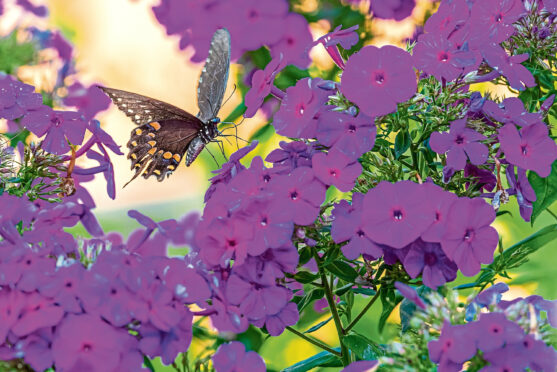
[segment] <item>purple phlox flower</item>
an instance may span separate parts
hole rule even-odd
[[[483,190],[490,191],[495,188],[497,183],[497,179],[494,174],[492,169],[488,169],[480,168],[470,163],[467,163],[464,169],[464,178],[471,178],[473,183],[477,186],[479,186],[479,191]],[[466,188],[469,188],[471,183],[467,181]]]
[[[200,248],[200,253],[202,261],[209,266],[215,266],[219,265],[224,268],[230,265],[230,260],[234,259],[234,264],[241,265],[245,260],[249,251],[253,249],[258,251],[260,247],[252,247],[251,242],[253,235],[253,226],[249,223],[243,220],[237,219],[222,219],[218,218],[208,222],[202,222],[196,234],[196,241]]]
[[[320,206],[325,198],[325,188],[321,182],[316,179],[312,168],[302,167],[294,170],[291,174],[278,176],[273,179],[269,185],[269,191],[274,194],[271,207],[271,213],[276,213],[279,218],[292,221],[299,225],[308,225],[314,222],[319,213]]]
[[[417,87],[416,76],[413,69],[412,57],[408,52],[393,46],[386,46],[379,48],[372,46],[366,46],[351,56],[346,63],[346,67],[341,77],[341,90],[344,95],[358,106],[365,114],[374,117],[388,114],[395,111],[397,103],[406,101],[414,95]]]
[[[62,35],[59,31],[49,31],[51,30],[42,31],[34,27],[30,27],[34,38],[38,41],[42,48],[51,48],[57,51],[59,57],[64,61],[66,66],[70,62],[73,52],[73,47]]]
[[[251,244],[259,249],[252,249],[250,252],[251,255],[258,255],[262,253],[268,248],[278,248],[287,242],[291,237],[295,226],[291,220],[285,219],[278,215],[272,213],[271,204],[271,200],[263,200],[255,200],[240,213],[240,216],[253,225],[254,233]]]
[[[548,322],[553,328],[557,328],[557,300],[546,300],[542,297],[537,295],[532,295],[525,298],[525,301],[534,306],[537,313],[539,319],[539,313],[542,311],[546,312]]]
[[[279,41],[284,30],[283,22],[288,13],[288,5],[286,1],[258,0],[239,0],[234,2],[223,2],[217,5],[218,11],[223,17],[229,16],[224,19],[226,28],[228,29],[234,42],[234,48],[238,48],[242,51],[255,50],[265,44],[270,45]],[[243,53],[235,53],[240,57]]]
[[[397,21],[400,21],[410,16],[411,15],[416,4],[416,0],[384,0],[380,1],[371,1],[370,7],[374,17],[385,19],[393,19]]]
[[[89,141],[91,142],[91,146],[95,143],[108,147],[112,152],[118,155],[124,155],[120,150],[120,146],[116,144],[110,135],[102,129],[98,120],[91,120],[88,124],[87,128],[93,135],[86,144],[81,147],[76,153],[78,156],[83,150],[85,148],[89,145]]]
[[[282,37],[279,41],[270,45],[271,55],[274,59],[282,53],[287,64],[292,64],[302,69],[307,68],[310,63],[308,52],[308,46],[312,43],[313,39],[309,30],[308,24],[306,20],[302,15],[294,13],[289,13],[286,17],[281,20]]]
[[[115,370],[120,361],[121,355],[125,350],[122,350],[121,340],[126,337],[134,337],[118,331],[102,320],[94,315],[85,314],[83,315],[70,315],[65,318],[61,325],[57,328],[55,336],[52,343],[52,351],[54,358],[55,365],[62,370],[68,370],[109,371]]]
[[[4,193],[0,197],[0,209],[2,212],[0,215],[0,224],[5,222],[16,225],[22,221],[23,227],[28,227],[31,222],[36,216],[39,210],[33,203],[28,201],[27,198],[20,198]]]
[[[461,170],[465,168],[467,157],[472,164],[479,165],[485,163],[488,157],[488,147],[480,142],[488,138],[472,129],[466,127],[466,119],[461,119],[451,122],[450,131],[441,133],[437,132],[432,133],[429,144],[432,150],[440,154],[447,153],[447,167],[457,170]]]
[[[247,107],[244,117],[250,118],[254,116],[256,112],[262,105],[265,98],[270,94],[273,87],[274,87],[273,83],[276,75],[286,66],[282,54],[277,58],[272,59],[267,65],[264,70],[259,70],[254,73],[251,79],[251,89],[246,93],[245,100],[245,104]]]
[[[542,120],[542,115],[539,113],[531,113],[525,110],[523,102],[519,98],[513,97],[504,99],[501,103],[498,104],[490,100],[487,100],[484,105],[482,111],[496,120],[502,123],[513,123],[519,126],[524,127],[534,124],[540,123]]]
[[[207,189],[204,200],[206,203],[211,197],[215,190],[216,186],[220,183],[228,183],[232,177],[236,176],[240,172],[246,169],[239,161],[250,152],[258,145],[258,141],[253,140],[249,146],[246,146],[235,152],[231,155],[229,161],[223,164],[219,170],[213,171],[216,175],[212,177],[209,181],[211,182],[211,186]]]
[[[445,1],[441,2],[438,10],[429,17],[426,22],[424,28],[427,33],[437,33],[442,35],[448,37],[457,29],[463,26],[466,22],[468,20],[470,11],[466,0],[455,0],[451,1]]]
[[[557,157],[557,146],[554,141],[549,136],[548,127],[544,124],[540,123],[525,127],[518,131],[514,124],[507,124],[500,129],[498,136],[501,145],[501,149],[505,154],[505,158],[509,163],[518,167],[535,171],[541,177],[547,177],[551,171],[551,165]]]
[[[319,78],[312,79],[310,78],[299,79],[296,85],[286,89],[286,96],[282,101],[280,109],[274,116],[273,124],[277,133],[286,136],[296,138],[311,138],[315,137],[318,116],[329,107],[326,105],[329,93],[326,90],[320,89],[316,86],[323,80]]]
[[[299,318],[299,313],[296,304],[292,302],[288,302],[285,307],[281,309],[278,313],[267,317],[264,324],[268,331],[271,336],[278,336],[283,333],[286,327],[294,325],[298,322]],[[253,324],[259,328],[263,327],[263,321],[257,322],[257,321]]]
[[[237,306],[234,306],[223,301],[218,298],[213,298],[213,308],[217,312],[211,315],[212,326],[222,332],[230,332],[241,333],[247,330],[249,324],[247,319],[240,311]]]
[[[447,215],[452,204],[457,198],[455,194],[445,191],[441,187],[429,182],[425,182],[422,186],[426,191],[427,196],[426,198],[434,212],[432,216],[432,224],[421,234],[421,239],[427,242],[440,242],[445,231],[446,227],[446,221]]]
[[[517,168],[517,175],[515,176],[514,166],[508,165],[506,171],[506,175],[511,189],[508,194],[516,193],[517,201],[519,205],[520,213],[521,217],[526,221],[530,221],[533,210],[532,203],[537,200],[536,194],[529,182],[526,174],[526,170],[522,168]]]
[[[52,275],[44,278],[45,280],[39,287],[39,292],[44,296],[51,298],[67,312],[74,313],[81,313],[82,309],[80,304],[78,301],[78,295],[80,288],[83,275],[86,270],[81,264],[77,263],[67,267],[61,267]]]
[[[184,307],[181,304],[177,309],[173,296],[173,292],[158,280],[149,282],[143,280],[142,287],[138,292],[140,300],[139,305],[134,311],[134,317],[138,320],[144,323],[148,322],[160,330],[166,332],[170,331],[179,324],[182,319]]]
[[[470,97],[469,110],[468,116],[472,115],[471,114],[475,115],[480,112],[481,112],[484,105],[487,100],[487,97],[482,97],[481,93],[476,91],[473,91]]]
[[[524,356],[529,359],[530,368],[535,371],[548,371],[554,369],[557,364],[557,353],[553,346],[547,345],[541,340],[537,340],[532,337],[532,335],[527,335],[521,342],[513,345],[512,346],[516,347],[515,352],[518,350],[522,351]]]
[[[540,110],[542,112],[547,112],[552,106],[555,100],[556,95],[554,94],[552,94],[552,95],[546,98],[541,105]]]
[[[473,302],[483,307],[488,307],[495,304],[499,303],[502,297],[502,293],[508,292],[509,288],[507,284],[502,282],[499,282],[484,290],[477,294]]]
[[[441,242],[443,250],[451,260],[455,262],[463,274],[467,276],[472,276],[478,273],[481,268],[481,263],[487,264],[492,262],[494,251],[498,244],[499,240],[497,231],[489,225],[495,220],[495,212],[492,207],[483,200],[479,198],[458,198],[451,206],[446,219],[446,230]]]
[[[314,311],[319,312],[317,313],[322,313],[324,312],[329,308],[328,301],[325,297],[322,298],[314,302],[313,307]],[[333,300],[334,298],[335,303],[339,303],[341,299],[337,295],[333,295]]]
[[[348,192],[353,188],[356,180],[362,172],[362,167],[360,163],[353,160],[336,148],[331,148],[328,153],[320,152],[314,155],[312,159],[312,167],[317,178],[327,186],[332,185],[343,192]]]
[[[29,364],[34,370],[48,370],[54,363],[52,354],[51,345],[53,334],[52,329],[44,328],[30,335],[23,339],[21,339],[14,345],[13,349],[19,352],[23,351],[25,363]]]
[[[185,307],[183,310],[185,316],[182,322],[168,332],[162,332],[148,324],[140,328],[141,339],[139,345],[141,352],[153,358],[160,356],[163,363],[168,365],[175,361],[178,354],[190,346],[192,338],[192,325],[193,315]]]
[[[515,30],[512,24],[525,14],[525,9],[522,0],[486,0],[484,1],[475,1],[471,9],[471,17],[470,15],[471,28],[477,36],[476,42],[481,43],[489,42],[490,43],[500,43],[506,40],[514,34]]]
[[[19,118],[24,115],[30,110],[33,110],[42,107],[42,95],[36,92],[33,86],[22,83],[14,79],[9,75],[4,75],[0,74],[0,117],[5,119],[12,120]]]
[[[39,137],[46,135],[42,143],[43,149],[51,153],[59,155],[67,153],[70,149],[68,141],[74,145],[79,145],[83,142],[86,126],[86,122],[82,115],[77,112],[65,111],[56,111],[46,105],[36,110],[30,111],[22,120],[23,125]]]
[[[262,358],[254,351],[246,351],[245,346],[240,342],[234,341],[226,344],[222,344],[212,358],[214,368],[216,372],[225,372],[244,371],[263,372],[266,370],[265,364]]]
[[[276,149],[269,153],[265,159],[265,161],[273,163],[273,168],[278,168],[280,173],[288,174],[295,169],[299,167],[311,167],[311,158],[315,152],[315,148],[311,144],[307,144],[302,141],[294,141],[290,142],[280,141],[279,145],[281,149]]]
[[[277,170],[272,168],[268,169],[263,165],[263,160],[259,157],[254,158],[250,167],[242,172],[242,176],[233,178],[227,186],[233,192],[228,194],[231,198],[227,203],[229,210],[233,210],[242,209],[249,205],[252,201],[266,198],[267,193],[265,190],[268,184],[277,172]]]
[[[342,25],[338,25],[332,32],[326,34],[315,41],[311,46],[312,47],[318,44],[322,44],[333,60],[339,68],[344,69],[345,65],[344,61],[338,49],[338,45],[340,44],[342,48],[348,50],[359,41],[359,36],[355,31],[360,26],[356,25],[341,31]]]
[[[544,9],[545,9],[554,14],[557,14],[557,0],[543,0]]]
[[[482,356],[485,360],[489,362],[489,365],[481,369],[482,372],[495,372],[506,371],[510,372],[517,371],[524,371],[528,366],[530,358],[526,355],[525,348],[521,344],[509,345],[486,352]]]
[[[472,323],[461,325],[452,325],[445,320],[439,339],[428,342],[429,357],[432,361],[439,364],[440,368],[445,367],[447,371],[458,371],[464,362],[472,358],[476,353],[476,344],[478,335]]]
[[[416,67],[431,75],[435,76],[438,81],[450,81],[455,79],[459,76],[477,68],[481,61],[481,57],[477,52],[465,50],[465,48],[457,48],[455,44],[444,36],[437,33],[429,33],[420,36],[413,50],[413,59]]]
[[[378,363],[376,360],[359,360],[361,361],[357,361],[353,362],[346,367],[341,370],[341,372],[370,372],[374,370],[374,367],[376,367]]]
[[[87,157],[98,162],[99,162],[99,166],[91,168],[86,169],[80,168],[75,168],[74,171],[77,174],[85,175],[90,174],[102,173],[107,183],[107,193],[110,198],[114,200],[115,198],[115,189],[114,170],[113,165],[108,154],[102,145],[99,147],[103,154],[102,155],[95,151],[91,150],[87,151]]]
[[[162,271],[164,283],[169,289],[173,290],[174,297],[183,303],[197,303],[201,304],[211,297],[211,290],[202,275],[199,274],[195,269],[187,267],[182,260],[174,259],[169,260],[165,260],[166,264],[162,267]]]
[[[434,211],[432,207],[427,201],[425,188],[411,181],[401,181],[393,184],[383,181],[367,193],[364,199],[363,217],[366,222],[362,229],[370,239],[379,244],[384,244],[396,249],[403,248],[420,236],[433,221]]]
[[[64,104],[68,106],[74,106],[84,115],[87,120],[94,118],[96,114],[107,109],[110,105],[110,98],[94,85],[88,86],[88,88],[77,82],[68,87],[68,95],[63,100]]]
[[[23,312],[26,305],[27,295],[17,290],[11,290],[8,289],[0,291],[0,340],[4,343],[11,329],[16,323]]]
[[[343,113],[328,111],[321,115],[318,121],[317,128],[317,138],[321,144],[330,147],[336,148],[353,160],[357,159],[363,154],[371,150],[374,145],[377,132],[374,119],[369,117],[364,114],[360,114],[356,117]]]
[[[53,300],[45,298],[36,292],[34,292],[25,296],[25,304],[17,320],[13,325],[11,330],[16,336],[20,337],[28,335],[44,327],[56,326],[62,319],[64,315],[64,311],[61,307],[56,305]]]
[[[28,0],[17,0],[17,2],[16,3],[26,11],[30,12],[39,17],[45,17],[48,15],[48,11],[47,7],[43,5],[37,6],[32,3]]]
[[[341,243],[348,240],[350,241],[341,248],[344,255],[347,259],[352,260],[357,259],[361,253],[378,259],[383,253],[379,246],[369,239],[363,229],[365,222],[363,218],[363,194],[357,193],[352,194],[352,205],[345,200],[341,200],[335,207],[332,213],[334,219],[331,228],[331,237],[335,243]]]
[[[299,261],[299,255],[296,249],[291,242],[287,242],[280,247],[268,249],[262,254],[256,257],[267,266],[268,266],[270,271],[272,271],[274,277],[279,278],[283,276],[285,272],[294,273]]]
[[[517,324],[507,319],[503,313],[492,312],[494,313],[482,313],[479,318],[479,321],[475,323],[478,331],[482,336],[477,338],[477,347],[484,352],[488,352],[500,348],[505,344],[510,344],[519,342],[524,338],[525,334],[524,330]]]
[[[424,303],[422,299],[414,288],[406,284],[398,281],[394,283],[395,288],[407,299],[413,303],[420,308],[425,310],[426,308],[426,304]]]
[[[529,70],[521,64],[529,58],[528,53],[517,55],[509,56],[503,48],[495,44],[492,44],[483,46],[481,51],[483,57],[489,66],[490,66],[502,76],[506,77],[511,88],[518,90],[523,90],[528,87],[532,87],[536,85],[535,79]]]
[[[7,265],[7,269],[11,271],[12,270],[18,271],[21,276],[17,282],[17,288],[23,291],[30,292],[34,291],[44,284],[50,274],[52,274],[55,270],[56,261],[45,256],[42,256],[30,250],[29,250],[19,259],[18,263],[12,262]]]
[[[443,252],[439,243],[428,243],[418,239],[410,245],[410,250],[406,255],[403,262],[404,268],[411,278],[415,278],[421,274],[424,285],[434,289],[448,282],[453,281],[456,277],[458,269],[455,263],[448,258]]]

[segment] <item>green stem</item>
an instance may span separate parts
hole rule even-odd
[[[303,339],[324,350],[339,357],[341,357],[341,353],[329,347],[321,342],[302,333],[287,325],[286,329]]]
[[[553,218],[557,220],[557,215],[548,208],[546,208],[546,210]]]
[[[350,324],[346,327],[345,331],[347,332],[355,326],[358,322],[365,314],[374,303],[376,301],[379,296],[379,291],[376,292],[376,293],[370,300],[362,310]]]
[[[336,306],[331,288],[327,280],[326,274],[323,269],[321,260],[315,249],[312,249],[313,255],[318,267],[319,272],[320,276],[324,289],[326,298],[331,311],[332,316],[334,321],[338,336],[341,349],[341,360],[344,366],[350,365],[350,356],[347,348],[343,342],[344,332],[340,318]]]

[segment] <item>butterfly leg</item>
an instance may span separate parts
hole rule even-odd
[[[215,162],[218,168],[219,167],[220,169],[220,166],[215,157],[209,149],[210,148],[206,147],[207,152],[209,153]]]

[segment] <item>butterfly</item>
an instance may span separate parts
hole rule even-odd
[[[190,166],[207,144],[214,141],[219,133],[217,126],[220,121],[218,115],[222,102],[228,78],[230,61],[230,35],[226,29],[218,29],[212,37],[209,53],[200,77],[197,89],[199,113],[195,116],[173,105],[148,97],[126,91],[98,86],[101,90],[107,94],[115,105],[139,127],[131,131],[130,141],[126,144],[129,149],[128,157],[131,161],[131,169],[136,169],[133,177],[125,186],[135,179],[141,173],[146,179],[153,175],[161,182],[174,171],[184,157],[186,166]]]

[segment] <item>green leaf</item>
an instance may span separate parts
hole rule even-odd
[[[313,326],[307,330],[302,333],[311,333],[316,331],[324,326],[328,323],[333,319],[332,316],[327,319]]]
[[[361,335],[354,333],[348,335],[343,338],[343,344],[356,354],[359,360],[376,360],[379,356],[383,354],[378,346],[372,341]]]
[[[297,303],[298,309],[299,313],[300,312],[312,302],[319,299],[323,298],[325,294],[324,290],[321,288],[314,288],[308,293]]]
[[[482,272],[476,281],[477,285],[490,282],[498,275],[504,275],[507,270],[515,268],[526,262],[528,256],[544,246],[548,243],[553,242],[557,239],[557,224],[553,224],[545,227],[526,238],[503,251],[503,253],[497,256],[491,264],[482,268]]]
[[[388,318],[394,309],[398,304],[398,303],[402,301],[403,297],[396,294],[393,288],[390,288],[382,291],[380,296],[382,303],[382,312],[380,316],[378,329],[379,329],[380,334],[383,330],[385,325]]]
[[[323,268],[332,273],[341,279],[345,280],[345,281],[353,283],[358,276],[358,274],[351,265],[339,260],[337,260],[330,263]]]
[[[323,351],[307,359],[301,361],[297,363],[282,370],[282,372],[304,372],[331,362],[338,358],[334,355],[326,351]]]
[[[303,265],[307,263],[312,257],[311,247],[307,246],[301,249],[300,248],[299,254],[300,258],[299,259],[299,265]]]
[[[352,288],[354,284],[352,282],[341,287],[336,289],[335,292],[336,295],[341,296],[351,289]]]
[[[143,357],[144,363],[144,364],[150,371],[155,372],[155,369],[151,361],[148,357],[144,355]]]
[[[395,142],[394,146],[395,152],[395,158],[398,159],[403,153],[407,151],[411,144],[411,140],[410,135],[407,129],[406,129],[399,131],[395,138]]]
[[[376,293],[377,292],[370,288],[353,288],[350,290],[354,293],[358,294],[362,294],[370,296],[374,296]]]
[[[315,279],[319,278],[319,274],[314,274],[307,271],[298,271],[292,278],[298,282],[304,284],[310,283],[314,281]]]
[[[533,210],[531,218],[531,223],[532,225],[539,215],[557,199],[557,160],[552,165],[552,169],[550,174],[547,178],[542,178],[535,173],[531,171],[528,174],[528,179],[536,194],[537,199],[533,204]]]

